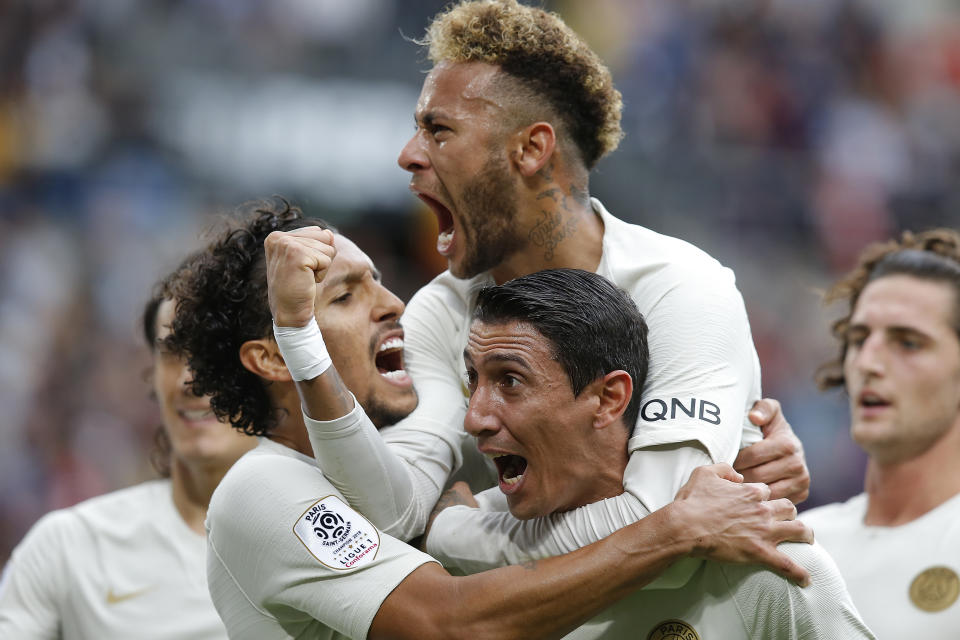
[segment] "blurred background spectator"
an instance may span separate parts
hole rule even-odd
[[[444,266],[435,251],[434,218],[407,192],[407,177],[394,158],[412,130],[413,109],[428,62],[411,41],[445,2],[422,0],[11,0],[0,2],[0,516],[0,563],[41,513],[152,476],[147,457],[158,418],[142,376],[149,359],[135,328],[151,283],[201,242],[202,232],[240,201],[279,193],[337,225],[374,258],[390,286],[405,299]],[[809,506],[845,498],[860,489],[864,459],[847,435],[845,398],[816,393],[811,372],[833,352],[817,290],[846,269],[862,246],[901,230],[960,225],[960,5],[954,0],[807,0],[559,0],[543,4],[559,13],[607,60],[625,100],[623,144],[595,173],[590,188],[617,216],[694,242],[737,271],[764,371],[764,394],[779,399],[806,448],[813,481]]]

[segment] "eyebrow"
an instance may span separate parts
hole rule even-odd
[[[532,370],[529,364],[522,356],[513,354],[493,354],[481,359],[487,362],[491,361],[498,362],[513,362],[527,370]],[[469,354],[467,349],[464,349],[463,356],[466,361],[473,363],[473,359]]]
[[[346,273],[331,280],[324,279],[323,285],[327,288],[332,288],[342,284],[355,284],[362,281],[368,270],[375,281],[380,282],[382,279],[382,273],[375,267],[371,266],[365,270],[353,270]]]
[[[887,334],[898,335],[912,335],[927,338],[931,337],[928,333],[918,328],[909,326],[897,325],[884,327],[883,326],[882,331]],[[868,333],[872,331],[871,327],[864,323],[859,323],[855,324],[851,324],[843,334],[848,335],[854,333],[864,332]]]

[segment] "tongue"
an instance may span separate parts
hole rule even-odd
[[[501,477],[506,478],[514,478],[523,474],[527,466],[527,462],[523,457],[514,455],[508,455],[499,459],[500,465]]]

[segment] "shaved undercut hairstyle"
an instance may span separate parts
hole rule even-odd
[[[279,417],[266,392],[264,380],[244,367],[240,360],[240,348],[245,342],[266,337],[273,338],[271,313],[268,301],[264,240],[272,231],[287,231],[312,226],[335,230],[323,220],[305,217],[300,209],[279,198],[274,202],[259,202],[243,205],[238,209],[239,219],[232,222],[193,260],[185,276],[177,280],[174,291],[177,302],[172,331],[166,342],[172,350],[185,355],[193,374],[189,384],[193,393],[199,396],[210,395],[212,410],[219,419],[228,421],[236,428],[249,435],[266,435],[278,423]]]
[[[574,396],[578,396],[591,382],[615,370],[624,370],[631,376],[634,387],[632,396],[623,415],[624,424],[631,430],[637,419],[641,392],[646,377],[649,359],[646,322],[630,296],[605,278],[594,273],[577,269],[550,269],[519,277],[501,285],[484,288],[479,293],[473,319],[490,325],[516,321],[531,326],[550,342],[553,359],[560,363],[568,376]]]
[[[482,62],[498,66],[510,80],[501,87],[507,97],[512,97],[518,120],[509,126],[525,126],[539,120],[552,121],[561,139],[568,138],[577,150],[585,167],[590,170],[599,159],[616,149],[623,135],[621,127],[622,96],[614,87],[610,72],[600,59],[557,14],[521,4],[514,0],[481,0],[461,2],[436,15],[428,27],[425,37],[415,42],[428,48],[428,56],[435,65],[444,60],[457,63]]]
[[[903,275],[948,285],[953,290],[953,305],[951,325],[960,340],[960,233],[952,229],[941,228],[918,233],[904,232],[899,239],[868,246],[861,254],[855,267],[827,292],[824,299],[825,304],[843,300],[848,302],[845,315],[834,322],[831,328],[832,335],[839,341],[839,355],[818,368],[816,379],[821,389],[845,386],[843,364],[848,346],[847,335],[852,315],[860,295],[869,283],[887,276]]]

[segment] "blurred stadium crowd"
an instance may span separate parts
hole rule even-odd
[[[202,232],[242,200],[280,194],[338,225],[375,259],[389,286],[405,299],[443,267],[434,249],[435,222],[406,189],[408,177],[394,162],[412,128],[412,112],[428,61],[411,41],[445,2],[420,0],[5,0],[0,4],[0,562],[41,513],[151,476],[148,452],[159,419],[142,378],[148,359],[136,324],[151,283],[201,242]],[[560,14],[608,61],[625,102],[623,144],[595,171],[590,189],[617,216],[694,242],[735,270],[748,307],[764,374],[764,394],[778,398],[805,445],[813,479],[809,505],[845,498],[861,488],[863,459],[848,439],[845,398],[816,392],[811,374],[833,350],[818,293],[865,245],[901,230],[960,225],[960,4],[955,0],[570,0],[545,3]]]

